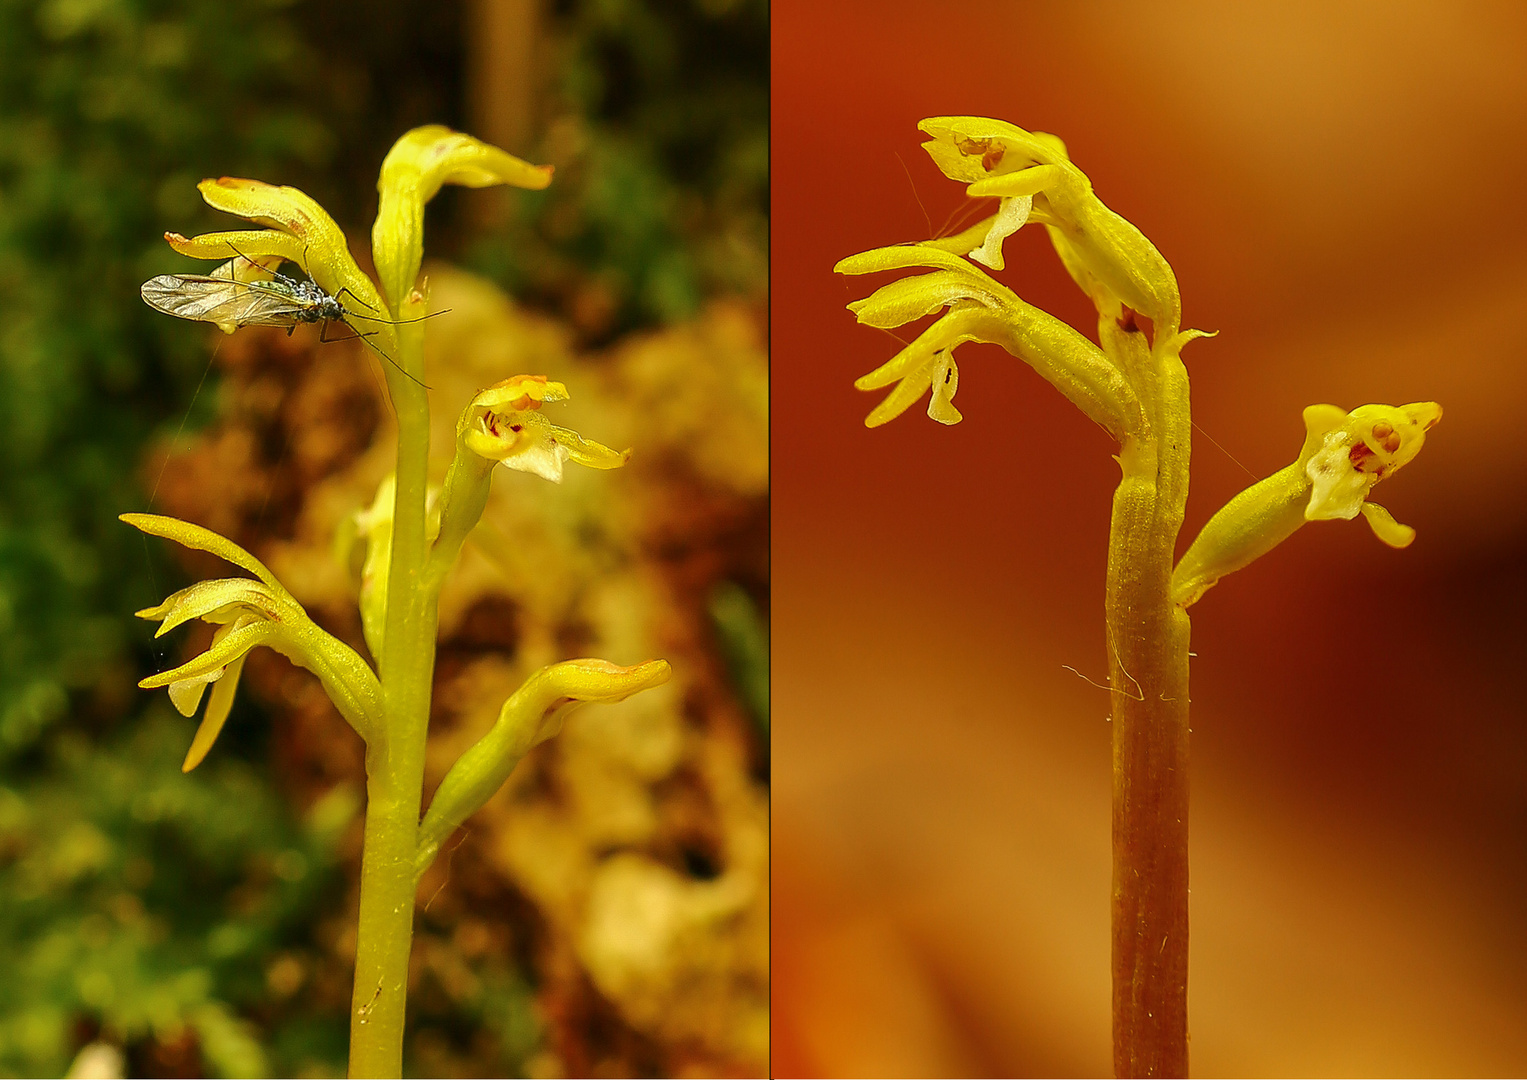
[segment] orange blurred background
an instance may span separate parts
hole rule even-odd
[[[960,349],[962,424],[945,429],[914,409],[873,432],[861,423],[878,398],[850,385],[899,347],[889,335],[856,325],[843,306],[891,278],[835,278],[833,262],[858,250],[931,236],[965,200],[919,150],[918,119],[939,114],[983,114],[1060,135],[1104,201],[1143,229],[1176,269],[1188,325],[1221,332],[1184,350],[1196,400],[1193,487],[1182,547],[1220,504],[1298,454],[1304,405],[1440,400],[1447,412],[1418,461],[1376,495],[1420,536],[1404,553],[1381,546],[1361,522],[1318,524],[1219,586],[1194,608],[1191,1034],[1199,1075],[1519,1075],[1527,1070],[1527,615],[1527,447],[1518,418],[1527,406],[1527,10],[1515,2],[930,3],[776,0],[773,9],[772,256],[774,1069],[777,1075],[1105,1074],[1108,1070],[1109,727],[1107,694],[1066,669],[1103,681],[1102,592],[1109,500],[1117,472],[1108,438],[1023,365],[991,345]],[[1009,240],[1003,282],[1091,335],[1095,318],[1036,227]]]

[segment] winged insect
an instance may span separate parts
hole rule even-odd
[[[295,278],[279,273],[273,267],[283,261],[278,258],[254,259],[235,251],[237,257],[208,275],[159,275],[143,283],[139,293],[148,305],[167,314],[188,320],[211,322],[227,333],[246,326],[285,326],[289,336],[299,324],[341,323],[364,341],[377,331],[362,332],[350,322],[351,317],[396,325],[420,320],[393,321],[348,310],[338,298],[350,292],[347,288],[332,296],[314,281]],[[412,381],[424,385],[369,341],[365,343]],[[251,269],[242,272],[236,267],[240,259]],[[240,276],[240,272],[262,275],[249,279]]]

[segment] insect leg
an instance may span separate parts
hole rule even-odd
[[[347,287],[343,287],[335,296],[336,300],[347,294],[371,311],[376,311],[376,308],[368,304]],[[388,321],[386,320],[376,320],[379,321]],[[358,316],[363,318],[366,316]]]
[[[358,339],[363,339],[374,335],[380,331],[374,331],[363,333],[357,331],[347,323],[343,323],[352,331],[352,335],[348,337],[331,339],[326,337],[327,328],[333,321],[325,321],[320,333],[320,343],[334,343]]]

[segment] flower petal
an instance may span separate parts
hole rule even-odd
[[[570,398],[565,384],[548,380],[546,376],[534,375],[520,375],[505,380],[480,392],[472,401],[472,405],[497,411],[522,410],[539,407],[540,403],[564,401]]]
[[[221,669],[256,646],[268,643],[280,634],[280,625],[265,621],[259,621],[233,629],[219,639],[215,637],[214,644],[205,652],[172,670],[145,678],[138,683],[139,688],[152,689],[203,676],[217,669]]]
[[[961,300],[974,300],[986,306],[994,306],[1000,302],[994,291],[983,287],[983,279],[973,274],[943,271],[901,279],[883,286],[867,298],[846,305],[861,324],[882,328],[892,328],[921,318]]]
[[[176,709],[184,716],[188,717],[194,714],[200,702],[207,685],[220,680],[225,672],[226,668],[218,667],[204,674],[172,682],[168,687],[169,695]]]
[[[980,279],[984,276],[957,254],[929,244],[913,243],[873,249],[840,260],[832,269],[837,273],[856,275],[913,267],[930,267],[963,273]]]
[[[539,411],[542,401],[562,401],[569,397],[565,385],[537,376],[517,376],[479,393],[463,413],[457,427],[461,442],[469,451],[513,469],[530,472],[560,484],[565,461],[571,460],[588,467],[607,469],[618,468],[629,459],[630,450],[618,451],[584,438],[569,429],[552,424]]]
[[[969,319],[957,311],[948,314],[924,330],[920,335],[884,364],[856,380],[854,386],[861,390],[873,390],[889,385],[930,364],[934,354],[973,338],[963,332]]]
[[[932,395],[928,410],[928,416],[938,422],[948,425],[956,424],[963,419],[962,414],[951,403],[958,386],[958,371],[951,349],[937,354],[930,373]]]
[[[865,422],[866,427],[872,428],[880,426],[903,413],[930,389],[933,363],[929,363],[906,376],[897,385],[871,412]]]
[[[1357,516],[1364,500],[1377,477],[1359,470],[1351,460],[1351,445],[1347,431],[1337,430],[1326,435],[1324,446],[1310,457],[1305,467],[1305,473],[1312,485],[1309,500],[1305,510],[1305,518],[1310,521],[1342,519],[1349,520]]]
[[[249,255],[279,253],[302,266],[313,280],[333,297],[348,292],[360,305],[382,320],[391,317],[373,281],[361,272],[351,256],[345,236],[325,210],[318,203],[299,189],[246,179],[225,177],[204,180],[197,186],[206,202],[215,208],[263,224],[293,237],[303,250],[295,258],[285,251],[239,249]],[[383,322],[383,336],[390,336],[390,326]],[[208,257],[226,257],[226,247],[216,255]]]
[[[1028,219],[1033,202],[1032,197],[1026,195],[1002,199],[1000,210],[980,247],[969,252],[969,257],[996,270],[1002,270],[1005,265],[1002,249],[1003,241],[1023,226]]]
[[[277,618],[281,602],[264,583],[247,579],[234,578],[203,581],[174,593],[157,607],[135,612],[136,616],[145,619],[163,619],[162,624],[155,634],[156,639],[191,619],[200,618],[210,622],[226,623],[234,621],[241,612],[253,612],[265,618]]]
[[[301,240],[290,234],[272,229],[212,232],[189,238],[174,232],[165,232],[164,239],[175,251],[193,258],[226,260],[231,258],[236,264],[246,260],[264,265],[265,259],[284,260],[298,264],[307,273],[308,248]],[[258,280],[244,272],[226,273],[221,266],[211,276],[232,276],[237,280]]]
[[[1032,133],[1006,122],[989,118],[969,116],[930,117],[919,123],[918,128],[933,138],[922,146],[945,175],[967,183],[978,181],[994,173],[1010,173],[1034,165],[1068,162],[1065,144],[1058,137],[1044,133]]]

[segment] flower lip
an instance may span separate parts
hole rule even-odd
[[[1393,544],[1391,537],[1405,535],[1404,528],[1383,512],[1367,510],[1366,500],[1374,484],[1413,461],[1424,445],[1426,433],[1441,420],[1442,407],[1431,401],[1398,406],[1365,405],[1346,413],[1334,405],[1311,406],[1305,413],[1308,436],[1300,463],[1311,486],[1305,520],[1352,519],[1363,511],[1381,539]]]

